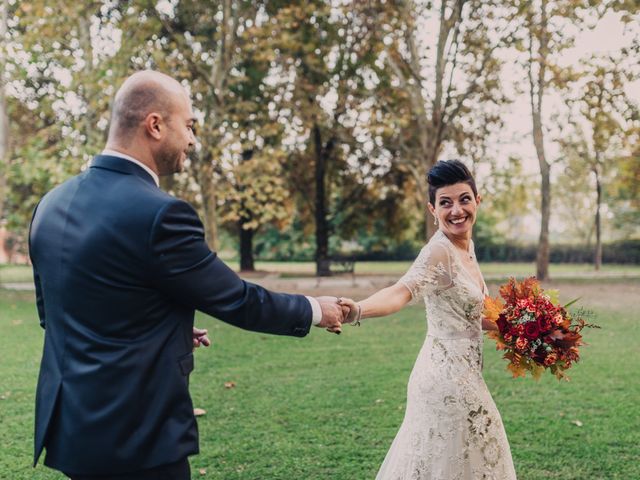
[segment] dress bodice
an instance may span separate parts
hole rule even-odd
[[[483,300],[487,289],[482,280],[482,289],[476,279],[462,264],[461,254],[443,232],[438,231],[423,248],[411,267],[399,281],[409,289],[414,303],[422,299],[425,303],[429,335],[441,338],[481,338]],[[473,242],[471,242],[469,253],[475,262]]]

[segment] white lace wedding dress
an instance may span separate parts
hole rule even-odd
[[[481,285],[463,266],[459,252],[442,232],[438,231],[421,252],[410,269],[400,280],[411,292],[414,301],[425,299],[428,326],[427,336],[409,379],[407,405],[404,420],[377,475],[377,480],[510,480],[516,477],[509,446],[500,415],[482,377],[482,340],[481,317],[486,284]],[[471,244],[470,255],[474,256]]]

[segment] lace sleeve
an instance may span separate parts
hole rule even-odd
[[[402,284],[408,288],[412,297],[412,304],[421,299],[430,292],[445,289],[452,285],[452,280],[451,259],[449,250],[443,245],[439,243],[427,244],[422,250],[410,268],[398,282]]]

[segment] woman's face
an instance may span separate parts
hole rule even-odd
[[[479,195],[475,196],[470,186],[466,183],[462,182],[440,188],[436,191],[435,202],[435,206],[429,203],[428,207],[431,212],[438,221],[439,229],[445,233],[455,237],[470,237],[476,219],[477,209],[481,199]]]

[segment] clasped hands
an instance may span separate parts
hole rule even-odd
[[[352,323],[359,319],[359,308],[355,301],[349,298],[329,296],[315,297],[320,305],[322,315],[322,319],[316,326],[323,328],[332,333],[340,334],[342,325],[346,323]],[[206,329],[200,329],[194,326],[193,329],[193,346],[194,350],[202,346],[209,347],[211,343]]]
[[[360,314],[358,305],[351,299],[342,297],[326,296],[316,297],[322,311],[322,321],[315,326],[323,328],[332,333],[341,334],[341,330],[342,324],[355,322],[359,317]]]

